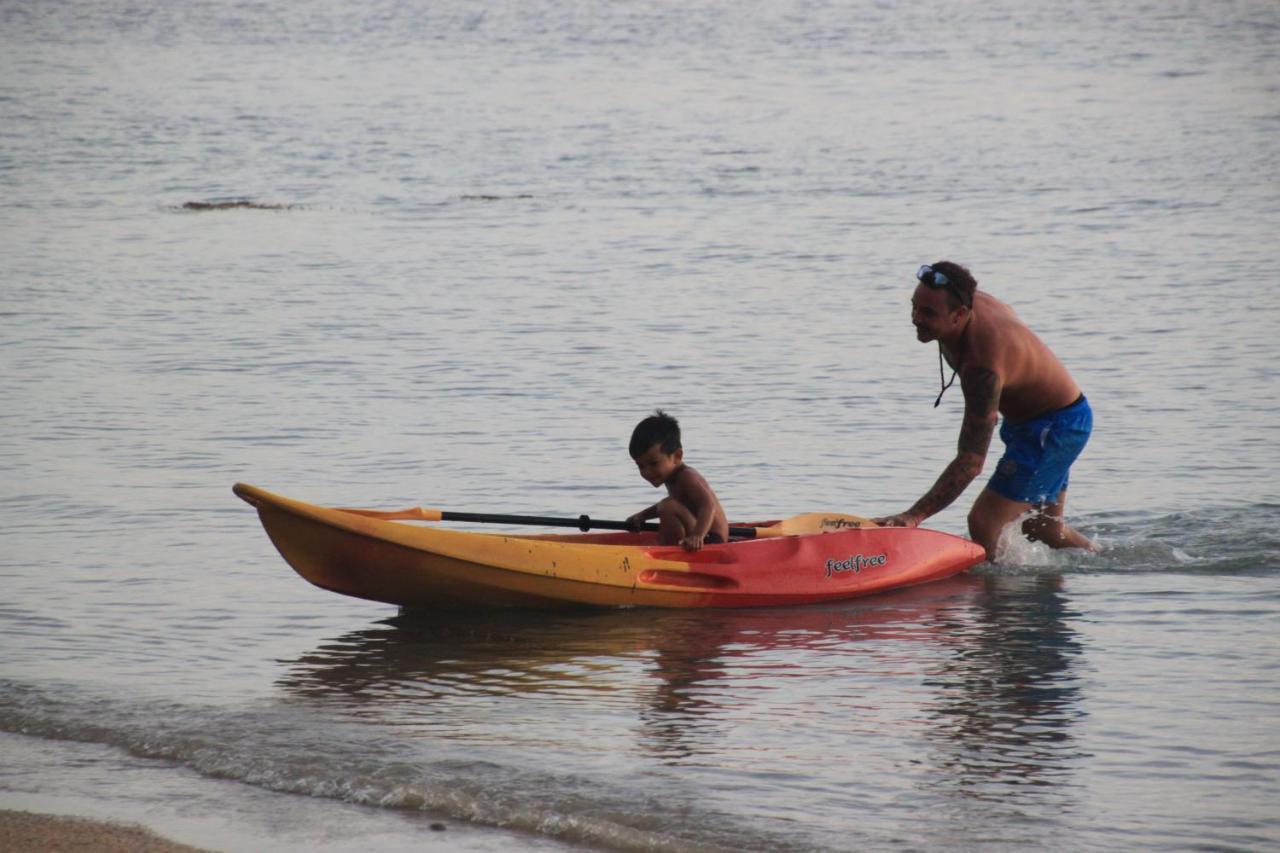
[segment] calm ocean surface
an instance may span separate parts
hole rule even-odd
[[[1275,849],[1280,846],[1280,273],[1280,6],[1272,1],[912,3],[197,2],[0,2],[0,806],[141,821],[183,841],[222,850],[990,850]],[[1100,556],[1049,554],[1028,546],[951,581],[835,606],[755,611],[417,615],[320,591],[293,574],[230,486],[241,480],[314,503],[624,517],[655,498],[625,453],[631,426],[658,405],[682,419],[687,453],[738,520],[829,510],[872,515],[904,510],[951,458],[962,405],[956,388],[936,411],[937,351],[916,343],[907,312],[915,267],[942,257],[964,262],[1057,350],[1094,403],[1097,432],[1073,472],[1068,516],[1105,547]],[[929,525],[959,533],[978,486]],[[245,201],[267,208],[189,210],[187,204]]]

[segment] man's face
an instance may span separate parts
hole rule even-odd
[[[682,449],[677,449],[672,455],[663,452],[660,444],[654,444],[646,451],[634,459],[641,476],[652,485],[656,487],[664,483],[681,463],[683,454]]]
[[[953,328],[958,327],[964,308],[950,308],[947,291],[940,289],[935,289],[921,282],[916,288],[911,299],[912,308],[911,319],[916,329],[918,341],[927,342],[946,336]]]

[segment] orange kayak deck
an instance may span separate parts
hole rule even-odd
[[[243,483],[234,485],[234,493],[256,508],[268,536],[286,561],[308,582],[336,593],[413,608],[550,607],[589,605],[608,607],[724,608],[797,605],[856,597],[933,581],[960,573],[985,559],[984,549],[967,539],[924,528],[858,528],[800,535],[737,540],[693,552],[657,544],[653,533],[542,535],[467,532],[375,518],[289,499]]]

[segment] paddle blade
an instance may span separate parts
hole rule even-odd
[[[434,522],[442,520],[443,511],[436,509],[429,509],[421,507],[413,507],[403,510],[387,511],[347,508],[339,508],[341,512],[385,520],[413,520]]]
[[[878,526],[870,519],[854,515],[828,512],[813,512],[790,517],[772,525],[755,528],[757,537],[773,537],[835,532],[855,528],[873,528]]]

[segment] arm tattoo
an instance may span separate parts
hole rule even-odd
[[[975,469],[962,456],[958,456],[947,467],[925,496],[915,503],[909,512],[924,518],[930,517],[948,506],[958,498],[972,481],[980,469]]]
[[[998,420],[998,405],[1001,385],[999,376],[988,368],[969,368],[960,375],[965,398],[965,412],[961,427],[956,456],[931,488],[909,511],[926,519],[950,505],[960,496],[981,470]]]
[[[958,452],[975,454],[985,459],[998,418],[998,407],[1001,385],[998,375],[992,370],[985,368],[973,368],[964,371],[961,377],[962,387],[965,399],[965,411],[958,443]]]

